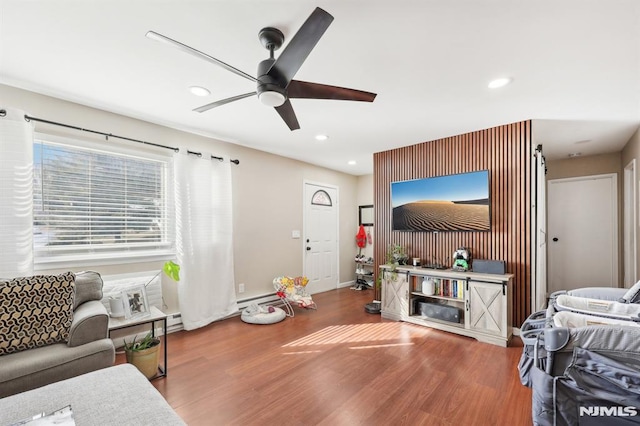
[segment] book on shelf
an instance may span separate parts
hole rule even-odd
[[[435,294],[441,297],[451,298],[456,299],[464,299],[464,283],[459,280],[439,279],[435,279]]]
[[[434,290],[433,295],[435,296],[461,300],[464,299],[464,280],[449,279],[437,278],[432,278],[434,285]],[[415,291],[422,292],[420,283],[416,283],[415,287]]]

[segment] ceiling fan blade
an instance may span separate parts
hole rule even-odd
[[[256,95],[256,92],[247,93],[235,96],[217,101],[210,103],[194,109],[193,111],[201,113],[222,105],[239,100],[245,98]]]
[[[290,129],[291,131],[296,130],[300,128],[297,118],[291,104],[288,99],[280,106],[275,108],[275,109]]]
[[[292,79],[333,20],[333,16],[320,8],[316,8],[294,36],[268,72],[270,76],[282,81],[286,86]]]
[[[377,94],[369,92],[335,86],[327,85],[296,80],[292,80],[287,89],[288,98],[326,99],[372,102],[375,98]]]
[[[209,55],[191,47],[156,32],[152,31],[147,31],[146,37],[172,46],[184,52],[219,66],[240,76],[255,82],[258,82],[256,78],[232,66]]]

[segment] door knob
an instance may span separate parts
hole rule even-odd
[[[312,248],[307,246],[306,249],[308,251],[312,250],[310,249]]]
[[[555,236],[552,240],[552,241],[557,242],[558,240],[557,236],[556,238]]]

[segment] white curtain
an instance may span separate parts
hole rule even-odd
[[[0,116],[0,254],[0,278],[10,278],[33,275],[33,124],[24,120],[25,112],[20,110],[0,107],[4,112],[5,116]]]
[[[536,154],[536,183],[535,206],[537,210],[536,215],[537,221],[535,229],[537,233],[536,241],[535,270],[535,293],[533,296],[534,303],[533,312],[543,309],[547,306],[547,233],[546,214],[547,210],[546,201],[546,170],[545,159],[542,152],[542,147]]]
[[[209,154],[200,158],[192,155],[180,154],[176,156],[176,209],[178,261],[181,267],[181,279],[178,285],[179,303],[184,329],[189,330],[201,327],[238,311],[235,289],[233,267],[231,174],[230,163],[211,160]]]

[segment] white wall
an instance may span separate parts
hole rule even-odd
[[[373,174],[367,175],[359,176],[357,182],[357,202],[358,206],[363,205],[373,205],[374,196],[373,183]],[[373,257],[374,251],[373,243],[367,245],[362,251],[363,254],[368,257]],[[371,233],[373,242],[375,227],[366,227],[367,231]],[[358,217],[356,211],[356,226],[358,223]]]
[[[291,230],[303,230],[303,181],[307,180],[339,186],[339,215],[340,227],[339,240],[340,260],[339,278],[341,283],[353,280],[353,258],[355,251],[355,235],[357,231],[357,208],[361,191],[357,177],[244,147],[189,133],[4,85],[0,85],[0,108],[18,108],[35,117],[128,137],[195,151],[203,150],[218,153],[226,158],[240,159],[240,166],[233,166],[234,226],[234,244],[236,291],[240,282],[245,284],[245,293],[237,295],[241,299],[273,292],[272,279],[280,275],[301,275],[303,271],[303,252],[302,239],[291,239]],[[72,270],[91,269],[105,275],[161,269],[162,261],[111,265],[90,265]],[[77,139],[105,140],[103,136],[95,136],[88,133],[35,122],[37,132],[67,136]],[[169,279],[163,282],[169,313],[177,310],[177,292]],[[141,147],[137,144],[112,139],[104,145],[123,143]]]
[[[372,205],[374,200],[373,181],[373,174],[359,176],[357,180],[357,205]]]

